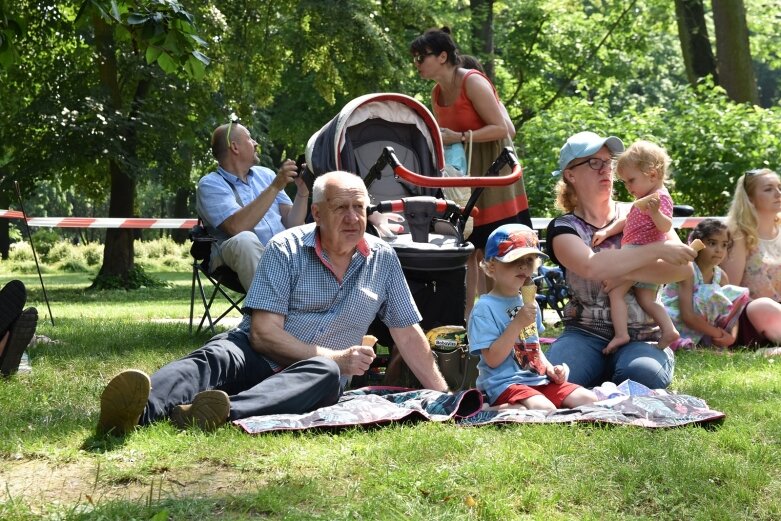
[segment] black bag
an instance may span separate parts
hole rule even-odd
[[[426,335],[428,339],[437,364],[450,389],[455,391],[474,388],[478,372],[477,365],[480,356],[470,354],[467,336],[465,327],[459,326],[442,326],[430,330]]]

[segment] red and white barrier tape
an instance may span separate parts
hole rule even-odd
[[[189,229],[197,223],[197,219],[168,218],[164,219],[150,218],[93,218],[71,217],[32,217],[27,219],[27,224],[32,227],[80,228],[124,228],[147,229]],[[22,219],[24,215],[20,211],[0,210],[0,217]]]
[[[92,218],[70,217],[32,217],[27,220],[28,225],[33,227],[84,228],[125,228],[148,229],[189,229],[197,223],[197,219],[181,219],[167,218],[163,219],[151,218]],[[677,229],[686,228],[693,228],[706,217],[674,217],[672,226]],[[533,218],[532,221],[534,229],[543,230],[547,228],[550,218]],[[24,218],[20,211],[0,210],[0,218]],[[723,221],[724,217],[713,217]]]

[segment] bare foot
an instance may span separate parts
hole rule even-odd
[[[624,345],[630,341],[629,334],[625,335],[619,335],[614,337],[603,350],[603,354],[611,354],[615,352],[620,347]]]
[[[680,338],[680,333],[674,328],[670,331],[662,331],[660,339],[657,343],[657,349],[663,350],[671,344]]]

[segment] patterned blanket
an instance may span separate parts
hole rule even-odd
[[[650,391],[637,384],[626,382],[620,386],[612,386],[612,393],[596,404],[547,412],[539,410],[482,411],[483,397],[475,388],[450,395],[430,390],[418,390],[390,387],[367,387],[346,392],[337,404],[303,414],[281,414],[251,417],[233,422],[251,434],[256,434],[275,431],[290,431],[323,428],[333,429],[354,426],[382,425],[394,422],[427,420],[432,421],[453,421],[456,425],[467,426],[508,423],[569,423],[580,422],[628,425],[652,428],[673,427],[691,424],[701,424],[722,420],[726,415],[709,408],[704,400],[692,396]]]

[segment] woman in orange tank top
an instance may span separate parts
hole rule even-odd
[[[430,29],[413,41],[410,48],[419,76],[437,83],[432,90],[432,106],[434,114],[441,128],[444,145],[463,142],[469,155],[470,132],[472,146],[469,176],[483,176],[505,146],[512,146],[515,129],[502,106],[494,87],[488,78],[478,70],[464,68],[449,30],[446,26],[442,29]],[[531,219],[522,178],[511,186],[485,188],[477,203],[479,214],[475,219],[474,229],[468,238],[477,248],[468,265],[466,317],[467,320],[476,296],[486,291],[486,280],[478,281],[478,277],[485,279],[477,267],[482,257],[488,235],[498,226],[509,223],[520,223],[531,227]],[[510,171],[506,166],[500,175],[507,175]]]

